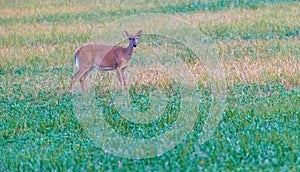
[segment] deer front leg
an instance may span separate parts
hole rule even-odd
[[[117,76],[121,84],[122,90],[124,90],[126,86],[125,75],[125,70],[128,65],[128,61],[124,60],[121,64],[116,70],[117,72]]]
[[[121,76],[123,80],[123,85],[125,89],[126,87],[126,83],[125,72],[125,68],[122,68],[121,71]]]
[[[122,69],[118,68],[116,69],[117,77],[121,85],[122,90],[124,90],[124,79],[122,75]]]

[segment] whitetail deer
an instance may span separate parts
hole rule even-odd
[[[143,30],[139,30],[135,35],[129,35],[128,32],[124,31],[124,35],[129,39],[129,44],[126,48],[118,46],[111,46],[99,44],[89,44],[78,48],[75,52],[75,61],[76,65],[79,70],[73,75],[71,81],[70,92],[73,92],[73,86],[76,80],[79,79],[81,86],[83,92],[86,92],[85,86],[84,84],[85,80],[88,75],[94,68],[100,70],[105,71],[112,70],[116,70],[118,81],[119,79],[122,89],[125,89],[126,84],[124,72],[126,67],[128,66],[128,62],[131,58],[133,53],[133,48],[137,46],[138,39],[142,34]]]

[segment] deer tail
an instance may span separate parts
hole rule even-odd
[[[78,58],[76,57],[78,57],[76,53],[74,57],[75,59],[75,65],[78,69],[79,67]]]
[[[81,51],[83,47],[79,47],[75,52],[74,58],[76,67],[79,68],[79,66],[78,55],[80,54],[80,50]]]

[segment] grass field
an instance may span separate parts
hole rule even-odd
[[[0,165],[0,171],[199,171],[242,171],[246,170],[269,171],[300,171],[300,21],[300,3],[295,0],[242,0],[232,1],[224,0],[174,1],[154,2],[142,1],[120,1],[116,2],[106,1],[78,1],[35,1],[31,0],[13,1],[4,0],[0,4]],[[122,158],[108,153],[93,141],[76,115],[79,99],[82,95],[78,84],[74,94],[68,93],[70,79],[74,71],[74,51],[80,46],[94,39],[100,34],[100,30],[112,22],[127,16],[139,15],[148,13],[165,14],[179,18],[195,26],[198,30],[211,39],[211,44],[216,48],[217,58],[225,72],[226,94],[223,116],[211,138],[202,144],[198,140],[212,103],[209,79],[201,61],[190,60],[186,66],[194,74],[197,85],[195,92],[202,98],[197,106],[197,116],[193,129],[180,144],[164,154],[156,157],[141,159]],[[112,104],[110,99],[111,93],[106,89],[110,83],[116,80],[114,71],[103,75],[101,81],[96,80],[95,72],[90,76],[89,89],[98,106],[104,110],[105,121],[115,130],[127,137],[141,139],[150,138],[167,131],[175,124],[181,108],[180,88],[168,76],[149,70],[147,74],[142,72],[137,77],[138,82],[129,88],[133,106],[141,112],[147,111],[149,101],[149,90],[160,89],[167,92],[166,110],[160,119],[148,125],[140,125],[129,122],[120,115]],[[163,45],[165,40],[145,34],[132,58],[132,65],[142,70],[142,63],[149,62],[143,53],[153,44]],[[188,61],[194,57],[181,48],[177,56]],[[119,30],[121,38],[123,30]],[[143,28],[146,34],[147,28]]]

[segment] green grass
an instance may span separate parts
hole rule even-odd
[[[167,5],[156,2],[151,3],[130,3],[120,9],[106,1],[104,11],[99,4],[49,2],[23,1],[19,3],[4,2],[0,9],[0,13],[6,9],[41,9],[39,14],[0,16],[0,171],[179,171],[253,171],[300,171],[300,110],[299,69],[299,34],[298,13],[292,15],[288,12],[299,8],[299,2],[294,1],[264,0],[235,1],[215,1],[179,2]],[[197,119],[192,130],[181,143],[161,156],[138,160],[122,158],[105,152],[89,135],[76,116],[76,99],[82,95],[78,86],[74,95],[68,93],[70,78],[73,73],[74,51],[78,46],[88,42],[101,27],[114,20],[128,15],[139,14],[148,12],[163,13],[190,19],[202,32],[212,38],[219,51],[220,58],[226,68],[227,94],[223,116],[211,138],[202,145],[198,141],[203,126],[208,117],[212,103],[210,86],[200,85],[193,93],[201,95],[197,109]],[[90,81],[89,91],[95,98],[96,106],[104,111],[106,121],[115,131],[124,136],[135,138],[150,138],[163,133],[173,128],[181,109],[182,97],[181,87],[173,83],[163,89],[168,98],[167,107],[160,118],[148,124],[136,124],[126,120],[118,112],[112,101],[111,94],[103,88],[106,83]],[[137,111],[144,112],[149,109],[150,96],[149,92],[159,88],[152,85],[137,85],[130,88],[131,106]],[[193,58],[194,54],[175,41],[172,48],[180,49],[176,56],[183,59],[192,70],[196,62]],[[167,41],[154,35],[146,35],[140,41],[141,45],[158,47]],[[91,10],[65,13],[51,12],[51,8],[59,7],[74,8],[79,5],[86,5]],[[250,66],[256,64],[258,73],[241,71],[238,65]],[[233,80],[238,77],[240,71],[250,80]],[[236,19],[236,12],[242,10],[242,19]],[[112,77],[115,73],[103,75],[105,79]],[[194,15],[207,16],[199,19],[190,17]],[[137,59],[131,63],[138,66]],[[228,20],[218,19],[221,15]],[[91,25],[91,30],[84,26]],[[281,15],[273,17],[276,12]],[[255,79],[264,77],[263,81]],[[254,14],[261,17],[250,17]],[[292,81],[287,83],[281,81]]]
[[[174,149],[160,157],[141,160],[122,159],[105,153],[91,141],[82,128],[73,112],[72,96],[65,94],[60,95],[50,90],[32,94],[24,92],[17,87],[13,88],[16,93],[12,96],[1,99],[1,106],[6,108],[1,110],[1,168],[8,170],[48,170],[53,169],[62,170],[71,169],[75,170],[86,169],[100,170],[117,169],[143,169],[147,168],[156,169],[209,169],[213,170],[222,169],[232,170],[243,169],[266,169],[289,170],[299,168],[299,112],[299,90],[288,91],[282,85],[267,85],[261,86],[253,84],[236,86],[231,92],[227,100],[228,106],[225,111],[224,117],[213,137],[209,141],[202,145],[197,144],[197,134],[200,130],[202,125],[201,114],[207,112],[208,108],[205,104],[200,105],[201,110],[195,126],[195,131],[184,141]],[[118,122],[120,117],[109,116],[108,118],[116,120],[114,129],[120,129]],[[137,128],[128,128],[133,132]],[[117,167],[121,161],[122,167]],[[149,129],[158,129],[153,126]],[[122,127],[121,131],[126,132]]]

